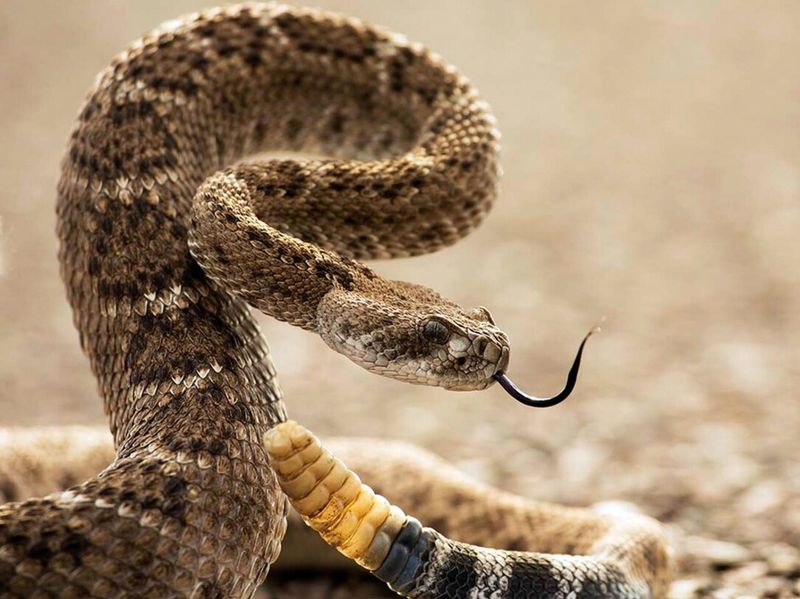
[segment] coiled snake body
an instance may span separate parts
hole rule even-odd
[[[503,535],[458,518],[458,511],[494,513],[517,538],[511,548],[584,557],[490,550],[451,541],[370,495],[299,426],[282,425],[264,443],[263,434],[286,417],[267,348],[244,302],[283,320],[319,333],[328,345],[369,370],[406,381],[459,389],[484,389],[509,362],[509,342],[484,308],[464,310],[425,287],[381,279],[357,259],[417,255],[453,243],[477,225],[493,201],[497,177],[496,134],[488,110],[462,75],[423,48],[363,23],[315,11],[272,5],[248,5],[212,11],[167,23],[120,54],[99,76],[71,136],[58,191],[59,258],[75,320],[105,401],[117,455],[101,474],[58,494],[0,506],[0,597],[251,596],[280,551],[288,505],[275,472],[299,511],[362,562],[409,597],[661,597],[666,584],[667,554],[657,524],[641,517],[617,517],[526,502],[471,484],[419,456],[371,448],[383,468],[366,477],[379,491],[399,500],[410,481],[397,478],[397,471],[416,472],[456,507],[411,506],[419,515],[437,518],[443,532],[467,542],[504,544]],[[324,160],[271,160],[231,166],[238,158],[266,149],[310,152],[331,157]],[[333,538],[347,520],[362,540]],[[312,491],[322,504],[302,503]],[[363,447],[350,456],[358,466]]]

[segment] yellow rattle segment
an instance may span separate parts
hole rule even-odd
[[[394,540],[400,532],[406,517],[402,511],[362,483],[356,474],[324,448],[314,435],[293,420],[278,425],[266,433],[264,441],[273,468],[277,474],[280,485],[294,507],[308,525],[320,533],[323,539],[342,553],[369,570],[375,570],[383,563]]]

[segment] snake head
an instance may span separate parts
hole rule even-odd
[[[485,389],[494,381],[494,374],[507,368],[510,350],[508,338],[495,324],[488,310],[482,307],[466,310],[424,287],[391,280],[392,287],[381,289],[381,293],[363,294],[337,290],[328,294],[320,303],[318,310],[317,331],[330,347],[371,372],[406,382],[443,387],[447,389],[464,391]]]
[[[427,376],[419,382],[445,387],[450,390],[478,390],[486,388],[492,381],[496,372],[506,369],[509,358],[509,343],[505,334],[497,328],[488,310],[482,306],[468,311],[452,310],[428,315],[420,319],[418,336],[422,347],[426,350],[419,365]]]

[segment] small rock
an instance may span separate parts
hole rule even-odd
[[[726,587],[715,591],[710,595],[714,599],[761,599],[755,595],[743,594],[741,590],[737,588],[730,588]]]
[[[675,581],[671,584],[667,599],[693,599],[701,597],[703,592],[709,588],[709,582],[707,579],[685,579]]]
[[[782,544],[770,546],[764,553],[770,574],[781,575],[788,575],[800,573],[800,551],[789,545]]]
[[[752,562],[734,570],[725,573],[724,580],[726,584],[743,585],[747,585],[767,575],[768,571],[767,565],[763,562]]]
[[[761,596],[772,597],[776,597],[779,595],[786,585],[786,581],[782,578],[773,576],[769,576],[761,579],[754,585],[754,590],[758,590]]]
[[[753,486],[737,500],[737,504],[738,510],[749,515],[758,515],[778,508],[786,500],[786,491],[779,481],[771,480],[767,480]]]
[[[687,553],[694,557],[707,560],[717,566],[729,567],[744,563],[751,559],[751,552],[746,548],[735,543],[715,540],[696,536],[686,538],[686,545]]]

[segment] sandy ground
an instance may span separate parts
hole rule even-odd
[[[369,375],[333,353],[317,337],[263,318],[292,416],[322,434],[365,434],[410,440],[440,453],[477,478],[523,495],[579,505],[610,499],[629,500],[670,525],[680,561],[673,597],[800,596],[800,414],[797,390],[800,379],[800,101],[800,4],[792,1],[540,1],[316,0],[315,4],[385,25],[429,45],[469,75],[495,110],[503,136],[505,178],[501,199],[487,222],[467,240],[434,256],[376,265],[382,274],[430,285],[465,305],[487,305],[513,340],[512,372],[524,387],[543,394],[559,387],[580,336],[602,315],[608,316],[603,334],[590,342],[578,393],[567,404],[545,412],[520,407],[498,389],[464,395],[404,385]],[[0,376],[0,426],[103,422],[102,406],[74,331],[57,269],[53,206],[60,156],[79,105],[94,76],[123,45],[162,20],[202,7],[198,2],[6,2],[0,3]],[[272,597],[379,597],[382,590],[347,579],[334,579],[335,592],[324,594],[330,579],[271,582]]]

